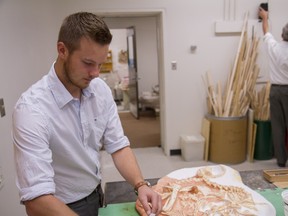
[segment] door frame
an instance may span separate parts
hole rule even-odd
[[[127,45],[128,61],[129,81],[129,91],[128,89],[130,99],[129,102],[129,110],[132,115],[137,119],[139,119],[139,97],[138,90],[139,92],[138,85],[138,80],[137,55],[136,51],[137,51],[135,26],[131,26],[126,28],[127,32]],[[131,57],[132,54],[132,59]]]
[[[157,35],[157,45],[158,67],[159,84],[160,96],[160,122],[161,146],[166,155],[170,154],[167,146],[166,137],[166,110],[167,106],[164,106],[165,102],[165,77],[164,68],[165,70],[164,61],[164,30],[165,22],[164,24],[165,18],[164,20],[165,11],[162,9],[143,9],[145,10],[139,9],[129,9],[125,10],[104,10],[106,11],[101,10],[97,10],[94,12],[100,16],[112,18],[123,17],[129,18],[130,17],[156,17]]]

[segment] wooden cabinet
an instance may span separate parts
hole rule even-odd
[[[107,56],[107,59],[105,63],[103,64],[102,64],[100,72],[103,73],[107,73],[112,71],[113,69],[112,53],[112,52],[110,49]]]

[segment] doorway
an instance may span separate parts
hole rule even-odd
[[[160,79],[163,69],[163,62],[162,27],[162,11],[155,12],[119,12],[121,13],[113,12],[114,13],[109,12],[102,15],[102,16],[110,29],[122,29],[126,28],[130,26],[136,26],[137,41],[141,41],[138,37],[138,35],[145,37],[145,34],[138,32],[144,31],[148,32],[147,25],[145,27],[145,22],[154,22],[154,24],[148,26],[155,26],[154,31],[154,39],[152,40],[146,36],[146,38],[142,39],[142,44],[140,42],[140,47],[137,45],[137,56],[139,64],[139,98],[143,95],[149,96],[152,93],[156,91],[159,95],[158,101],[159,107],[151,110],[149,103],[145,103],[143,102],[150,102],[148,101],[140,102],[140,111],[143,111],[144,115],[154,112],[154,118],[158,118],[160,122],[160,139],[159,143],[162,147],[163,133],[163,122],[161,114],[161,110],[160,105],[163,100],[163,96],[161,92],[162,84]],[[147,59],[147,56],[155,56],[147,63],[143,63],[143,59]],[[157,69],[147,69],[141,70],[141,67],[150,66],[155,66]],[[148,52],[145,48],[151,51],[154,49],[154,53],[146,55],[150,52]],[[154,43],[153,48],[149,48],[149,45],[153,44]],[[140,51],[141,45],[144,51]],[[142,83],[149,83],[148,86]],[[141,121],[141,113],[139,119]],[[150,80],[150,82],[147,82],[147,79]],[[141,106],[141,102],[144,104]]]

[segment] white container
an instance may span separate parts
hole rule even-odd
[[[284,206],[284,212],[285,216],[288,216],[288,190],[284,190],[281,194],[283,200]]]
[[[198,134],[199,135],[189,135],[191,136],[184,135],[180,136],[180,145],[182,157],[183,157],[185,161],[196,161],[203,160],[204,156],[204,149],[205,141],[204,137]]]

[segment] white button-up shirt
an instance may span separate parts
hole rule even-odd
[[[288,42],[286,41],[279,41],[281,42],[276,41],[271,33],[267,32],[264,36],[264,41],[266,44],[268,50],[269,60],[269,69],[270,79],[272,84],[276,84],[287,85],[288,83]]]
[[[14,109],[13,116],[13,137],[15,153],[15,158],[17,174],[16,183],[19,189],[21,201],[30,200],[44,194],[53,194],[65,203],[73,202],[82,198],[90,194],[101,181],[100,164],[100,156],[99,152],[103,146],[108,153],[112,153],[130,144],[123,131],[119,118],[116,105],[113,99],[110,88],[99,78],[95,78],[86,89],[82,91],[81,101],[72,97],[57,77],[53,65],[48,74],[22,94],[17,103]]]

